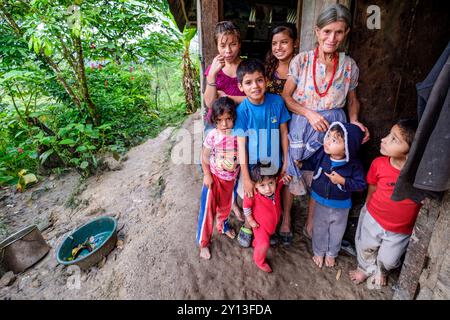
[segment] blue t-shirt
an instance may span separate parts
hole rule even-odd
[[[266,93],[265,98],[263,103],[259,105],[252,104],[246,97],[237,107],[237,116],[233,130],[233,135],[241,137],[247,137],[247,148],[249,165],[258,163],[266,163],[270,162],[275,174],[281,166],[281,161],[282,153],[281,149],[280,124],[287,122],[291,118],[282,98],[278,95]]]

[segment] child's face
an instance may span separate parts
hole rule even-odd
[[[262,182],[259,182],[255,183],[255,186],[257,190],[261,195],[266,196],[268,197],[273,195],[275,193],[276,187],[276,179],[274,178],[264,178]]]
[[[345,146],[343,138],[336,132],[335,131],[331,131],[325,136],[324,141],[324,151],[331,156],[336,159],[341,159],[345,158]]]
[[[240,90],[247,96],[251,103],[256,104],[260,104],[264,102],[264,94],[266,90],[266,86],[267,84],[266,79],[261,72],[256,71],[250,74],[248,73],[243,76],[242,83],[238,84]]]
[[[389,134],[385,137],[381,139],[380,149],[380,153],[385,156],[396,158],[401,158],[406,157],[409,151],[409,146],[403,137],[401,129],[398,125],[394,125],[391,129]]]
[[[216,125],[217,129],[224,133],[228,132],[228,130],[232,129],[234,125],[233,119],[230,113],[228,112],[224,112],[222,115],[216,118]]]
[[[284,31],[274,35],[272,39],[272,53],[278,60],[283,61],[289,61],[292,57],[294,54],[294,40],[289,36],[288,32]]]
[[[232,34],[225,34],[223,33],[218,35],[217,40],[217,47],[219,54],[223,56],[226,62],[232,62],[237,59],[240,49],[240,44],[238,39],[236,35]]]

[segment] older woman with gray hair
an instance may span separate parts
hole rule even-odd
[[[333,121],[347,122],[346,114],[343,109],[346,103],[350,122],[360,127],[364,132],[364,144],[369,138],[369,133],[367,129],[358,119],[360,106],[355,90],[358,84],[359,70],[354,60],[339,50],[350,30],[351,14],[345,6],[336,4],[325,8],[317,18],[315,29],[317,40],[316,46],[313,50],[302,52],[292,59],[289,69],[288,78],[282,94],[288,108],[293,113],[289,126],[289,155],[287,173],[293,178],[288,188],[285,187],[283,205],[283,220],[279,230],[279,235],[284,244],[290,244],[292,240],[291,221],[290,213],[294,195],[301,195],[306,193],[306,181],[311,179],[311,172],[301,171],[296,164],[300,161],[307,159],[322,146],[325,133]],[[303,233],[310,238],[312,231],[312,210],[315,203],[312,198],[309,205],[308,218]]]

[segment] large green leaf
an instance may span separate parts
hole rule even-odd
[[[71,139],[65,139],[59,142],[60,145],[72,145],[76,144],[76,141],[75,141]]]

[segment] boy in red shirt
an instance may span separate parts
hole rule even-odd
[[[380,145],[380,152],[383,156],[376,158],[372,163],[367,176],[367,182],[369,186],[365,205],[361,210],[355,240],[358,263],[358,268],[349,272],[350,277],[353,282],[358,284],[364,281],[370,276],[369,283],[379,286],[387,285],[387,272],[400,266],[400,259],[405,252],[421,205],[409,199],[396,202],[391,199],[395,184],[404,165],[417,128],[417,121],[408,119],[398,121],[391,129],[389,135],[383,138]]]

